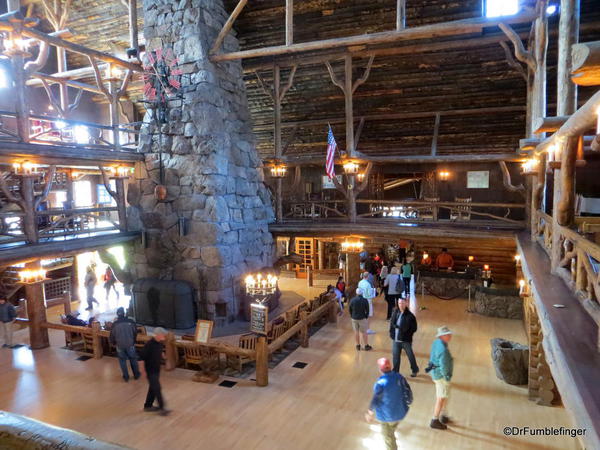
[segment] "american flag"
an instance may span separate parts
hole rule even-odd
[[[337,148],[337,144],[332,131],[331,126],[329,126],[328,137],[328,142],[326,158],[326,172],[330,180],[335,176],[334,164],[335,156],[335,152]]]

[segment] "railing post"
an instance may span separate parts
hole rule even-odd
[[[110,101],[109,107],[110,119],[110,123],[113,130],[113,143],[116,150],[121,150],[119,126],[119,98],[117,92],[118,89],[115,81],[110,81],[109,84],[111,96]]]
[[[23,51],[17,48],[10,56],[12,61],[14,78],[16,102],[15,103],[15,107],[17,127],[17,133],[22,142],[28,143],[30,139],[29,110],[27,103],[26,90],[25,86],[26,78],[26,74],[24,68],[24,58]],[[22,38],[20,33],[11,33],[11,38],[17,40]]]
[[[309,332],[308,319],[309,313],[303,310],[300,314],[300,320],[302,324],[300,335],[300,345],[305,348],[309,347]]]
[[[175,336],[172,332],[169,332],[166,337],[165,348],[165,368],[167,371],[171,371],[175,369],[177,365],[177,360],[178,356],[177,352]]]
[[[117,176],[119,177],[114,177],[117,197],[116,199],[118,211],[119,229],[123,231],[127,231],[127,224],[126,205],[125,182],[124,177]]]
[[[335,301],[330,299],[327,301],[331,304],[328,306],[330,306],[328,318],[329,323],[337,323],[338,311],[338,306],[337,301]]]
[[[92,339],[93,355],[94,359],[101,359],[103,355],[103,351],[101,342],[101,338],[99,334],[100,330],[100,323],[96,321],[93,322],[91,327],[92,333]]]
[[[28,175],[21,175],[21,195],[24,215],[22,221],[23,231],[28,243],[32,244],[38,242],[38,231],[35,207],[35,194],[34,187],[35,175]]]
[[[256,386],[263,387],[268,385],[268,367],[269,351],[266,336],[259,336],[257,340],[256,349]]]
[[[70,292],[65,292],[63,295],[63,302],[65,315],[70,314],[71,312],[71,296]]]

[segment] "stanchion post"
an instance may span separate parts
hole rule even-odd
[[[256,348],[256,386],[263,387],[268,385],[268,367],[269,351],[266,336],[259,336],[257,341]]]

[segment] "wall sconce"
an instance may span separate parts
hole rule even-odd
[[[348,175],[357,174],[359,170],[359,166],[356,162],[350,161],[347,162],[343,164],[343,168],[344,172]]]
[[[358,174],[357,175],[357,180],[360,182],[364,181],[365,177],[365,173],[360,173]]]
[[[360,241],[351,241],[345,240],[341,245],[342,252],[351,253],[358,253],[362,251],[364,247],[364,243]]]
[[[534,158],[531,158],[522,163],[522,174],[525,175],[533,175],[537,174],[537,169],[539,164],[539,160]]]
[[[280,164],[276,163],[271,167],[271,176],[274,178],[283,178],[286,176],[287,172],[287,168],[284,164]]]
[[[521,258],[522,257],[518,254],[517,253],[514,257],[515,262],[517,266],[520,266]]]
[[[450,172],[446,171],[440,171],[438,174],[439,177],[441,181],[448,181],[450,176]]]
[[[474,256],[468,256],[468,262],[471,263],[474,261]]]
[[[128,167],[119,166],[116,170],[116,173],[118,177],[128,177],[131,172],[130,168]]]

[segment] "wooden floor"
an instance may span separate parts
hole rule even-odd
[[[270,386],[258,389],[250,380],[241,380],[232,388],[195,383],[190,380],[191,372],[180,369],[162,375],[163,392],[172,414],[167,418],[141,412],[147,384],[142,380],[126,384],[121,380],[117,362],[113,357],[99,360],[75,361],[77,354],[58,348],[64,344],[61,332],[53,332],[51,348],[32,353],[25,347],[15,350],[0,349],[0,408],[139,449],[383,449],[377,426],[364,423],[363,416],[370,400],[372,385],[378,376],[375,359],[391,354],[383,301],[378,299],[372,327],[378,332],[373,338],[374,352],[355,351],[347,313],[336,325],[327,325],[311,338],[309,349],[299,348],[270,373]],[[504,337],[524,342],[525,338],[521,322],[483,317],[465,312],[466,300],[443,301],[419,296],[418,305],[413,305],[420,323],[414,346],[419,364],[424,369],[435,329],[444,323],[456,331],[451,346],[456,364],[449,412],[456,422],[446,432],[428,428],[434,397],[434,387],[429,377],[424,375],[409,380],[414,392],[415,401],[407,417],[397,429],[401,449],[565,449],[578,448],[577,440],[566,437],[503,437],[504,426],[572,426],[565,409],[542,407],[528,401],[525,388],[506,385],[496,378],[491,364],[489,338]],[[309,363],[304,369],[292,368],[296,361]],[[407,363],[403,359],[401,372],[408,376]],[[26,341],[22,330],[15,341]]]

